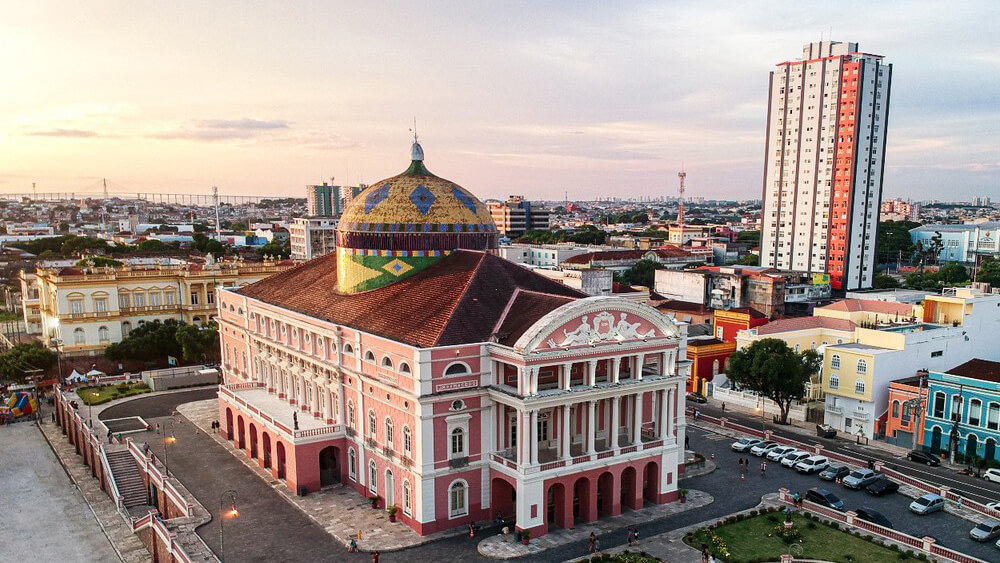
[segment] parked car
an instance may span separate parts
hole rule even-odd
[[[806,494],[805,499],[820,505],[835,509],[836,510],[843,510],[844,506],[844,502],[838,497],[827,490],[822,488],[810,488]]]
[[[881,496],[898,491],[899,487],[899,484],[887,478],[882,478],[870,484],[865,488],[866,492],[874,496]]]
[[[945,505],[944,499],[940,496],[936,494],[928,493],[918,498],[911,502],[908,508],[913,512],[920,515],[925,515],[943,509]]]
[[[737,452],[746,452],[755,446],[761,443],[763,441],[755,438],[741,438],[735,442],[731,445],[731,449]]]
[[[1000,502],[993,502],[985,504],[987,505],[985,506],[989,509],[1000,512]]]
[[[798,450],[791,446],[779,446],[770,450],[767,454],[767,459],[774,461],[779,461],[787,454]]]
[[[1000,469],[992,468],[991,469],[987,469],[983,475],[983,478],[993,482],[1000,483]]]
[[[991,540],[1000,536],[1000,522],[992,520],[987,520],[977,525],[977,526],[970,530],[969,535],[973,540],[982,542]]]
[[[887,528],[893,528],[891,522],[881,513],[869,507],[862,507],[855,510],[856,515],[859,519],[874,523]]]
[[[851,469],[845,465],[836,465],[834,466],[829,466],[818,474],[819,478],[828,481],[834,481],[838,479],[842,479],[851,473]]]
[[[813,455],[799,461],[794,467],[798,472],[807,474],[825,471],[829,466],[829,461],[827,457],[819,455]]]
[[[761,457],[765,455],[774,448],[779,447],[779,443],[772,441],[766,441],[758,444],[752,448],[751,448],[750,452],[756,456]]]
[[[918,450],[913,450],[907,454],[906,458],[913,462],[922,463],[931,466],[940,466],[940,460],[934,455]]]
[[[780,462],[782,466],[792,468],[800,461],[808,458],[812,455],[808,452],[797,450],[787,454],[781,458]]]
[[[842,483],[845,487],[853,489],[861,489],[869,485],[882,478],[883,475],[872,470],[868,469],[856,469],[850,473],[847,477],[843,478]]]
[[[692,392],[688,392],[686,395],[687,401],[696,403],[700,404],[704,404],[708,402],[707,398],[705,396]]]

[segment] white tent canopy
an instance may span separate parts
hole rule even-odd
[[[74,382],[83,381],[87,378],[85,376],[74,369],[72,373],[68,376],[67,381]]]
[[[105,373],[99,370],[93,369],[86,373],[87,378],[88,377],[97,377],[106,375]]]

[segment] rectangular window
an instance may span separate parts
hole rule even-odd
[[[211,291],[207,292],[207,303],[210,304],[214,304],[215,302],[215,296],[214,291]]]
[[[135,297],[135,306],[138,307],[144,307],[146,303],[144,294],[136,294]]]
[[[943,355],[943,351],[935,351],[931,353],[931,357],[933,358],[936,357],[940,357]]]
[[[198,305],[199,303],[199,296],[197,292],[192,292],[191,295],[191,304],[194,305]]]
[[[74,314],[79,314],[83,312],[83,301],[70,301],[71,311]]]
[[[126,308],[130,306],[130,302],[129,295],[125,294],[119,296],[119,304],[121,308]]]
[[[169,305],[174,305],[176,301],[176,298],[174,293],[173,292],[169,292],[165,294],[166,296],[166,304]]]
[[[94,303],[95,305],[95,310],[98,312],[106,312],[108,309],[108,302],[106,298],[102,298],[98,299],[95,299]]]

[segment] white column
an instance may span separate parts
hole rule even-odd
[[[572,363],[564,363],[562,369],[563,373],[562,388],[564,390],[569,390],[571,385],[571,379]]]
[[[620,379],[620,371],[621,357],[616,357],[611,360],[612,362],[612,379],[613,383],[619,383]]]
[[[489,433],[489,443],[485,445],[487,446],[486,452],[490,453],[498,451],[497,442],[497,428],[501,426],[497,424],[498,418],[497,411],[498,413],[498,405],[494,401],[489,408],[489,420],[492,421],[493,427],[493,431]]]
[[[587,454],[592,454],[596,453],[595,447],[596,435],[596,427],[595,423],[596,419],[596,401],[587,401],[588,409],[587,427],[586,442],[586,448]]]
[[[618,428],[620,419],[620,396],[616,396],[611,399],[612,404],[611,413],[611,423],[609,427],[610,437],[610,445],[611,449],[616,450],[619,448],[619,432]]]
[[[572,405],[564,405],[562,408],[562,423],[560,431],[560,457],[567,460],[570,456],[570,449],[572,438],[572,432],[570,422],[570,416]]]
[[[641,441],[642,407],[642,393],[638,393],[634,395],[634,408],[633,429],[633,438],[632,440],[633,444],[639,444]]]
[[[524,436],[523,419],[523,415],[522,411],[518,410],[516,412],[517,436],[517,440],[515,445],[516,449],[516,461],[519,466],[522,465],[524,458],[524,445],[525,441]]]
[[[595,386],[596,382],[597,360],[589,360],[588,363],[588,379],[586,384],[590,386]]]
[[[517,391],[518,395],[525,395],[525,386],[526,368],[518,366],[517,369]]]
[[[671,398],[672,390],[663,390],[660,394],[661,398],[658,431],[659,436],[661,439],[665,439],[669,437],[669,422],[670,410],[669,405]]]
[[[636,369],[636,376],[638,380],[642,380],[642,371],[644,360],[645,353],[639,353],[636,357],[635,361]]]
[[[666,433],[667,437],[673,437],[675,433],[675,416],[676,410],[674,407],[674,403],[677,398],[677,387],[669,390],[668,399],[668,412]]]
[[[535,466],[538,462],[538,411],[533,409],[530,413],[530,435],[531,437],[529,445],[530,448],[529,453],[529,463]]]

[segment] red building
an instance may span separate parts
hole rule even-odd
[[[707,391],[707,384],[713,382],[716,376],[725,371],[727,359],[736,349],[736,335],[738,331],[756,327],[767,323],[769,319],[761,313],[751,308],[740,308],[727,311],[715,311],[713,318],[713,338],[693,338],[688,341],[688,356],[692,361],[692,366],[686,389],[704,395]]]
[[[885,427],[884,432],[887,441],[896,445],[909,448],[913,446],[913,433],[917,432],[916,441],[918,450],[923,443],[924,428],[919,416],[914,416],[913,408],[907,408],[907,401],[914,401],[909,404],[913,405],[919,398],[919,404],[926,408],[927,390],[927,373],[919,373],[913,377],[890,382],[887,402],[889,407],[885,420]],[[917,408],[917,412],[922,412],[924,408]]]

